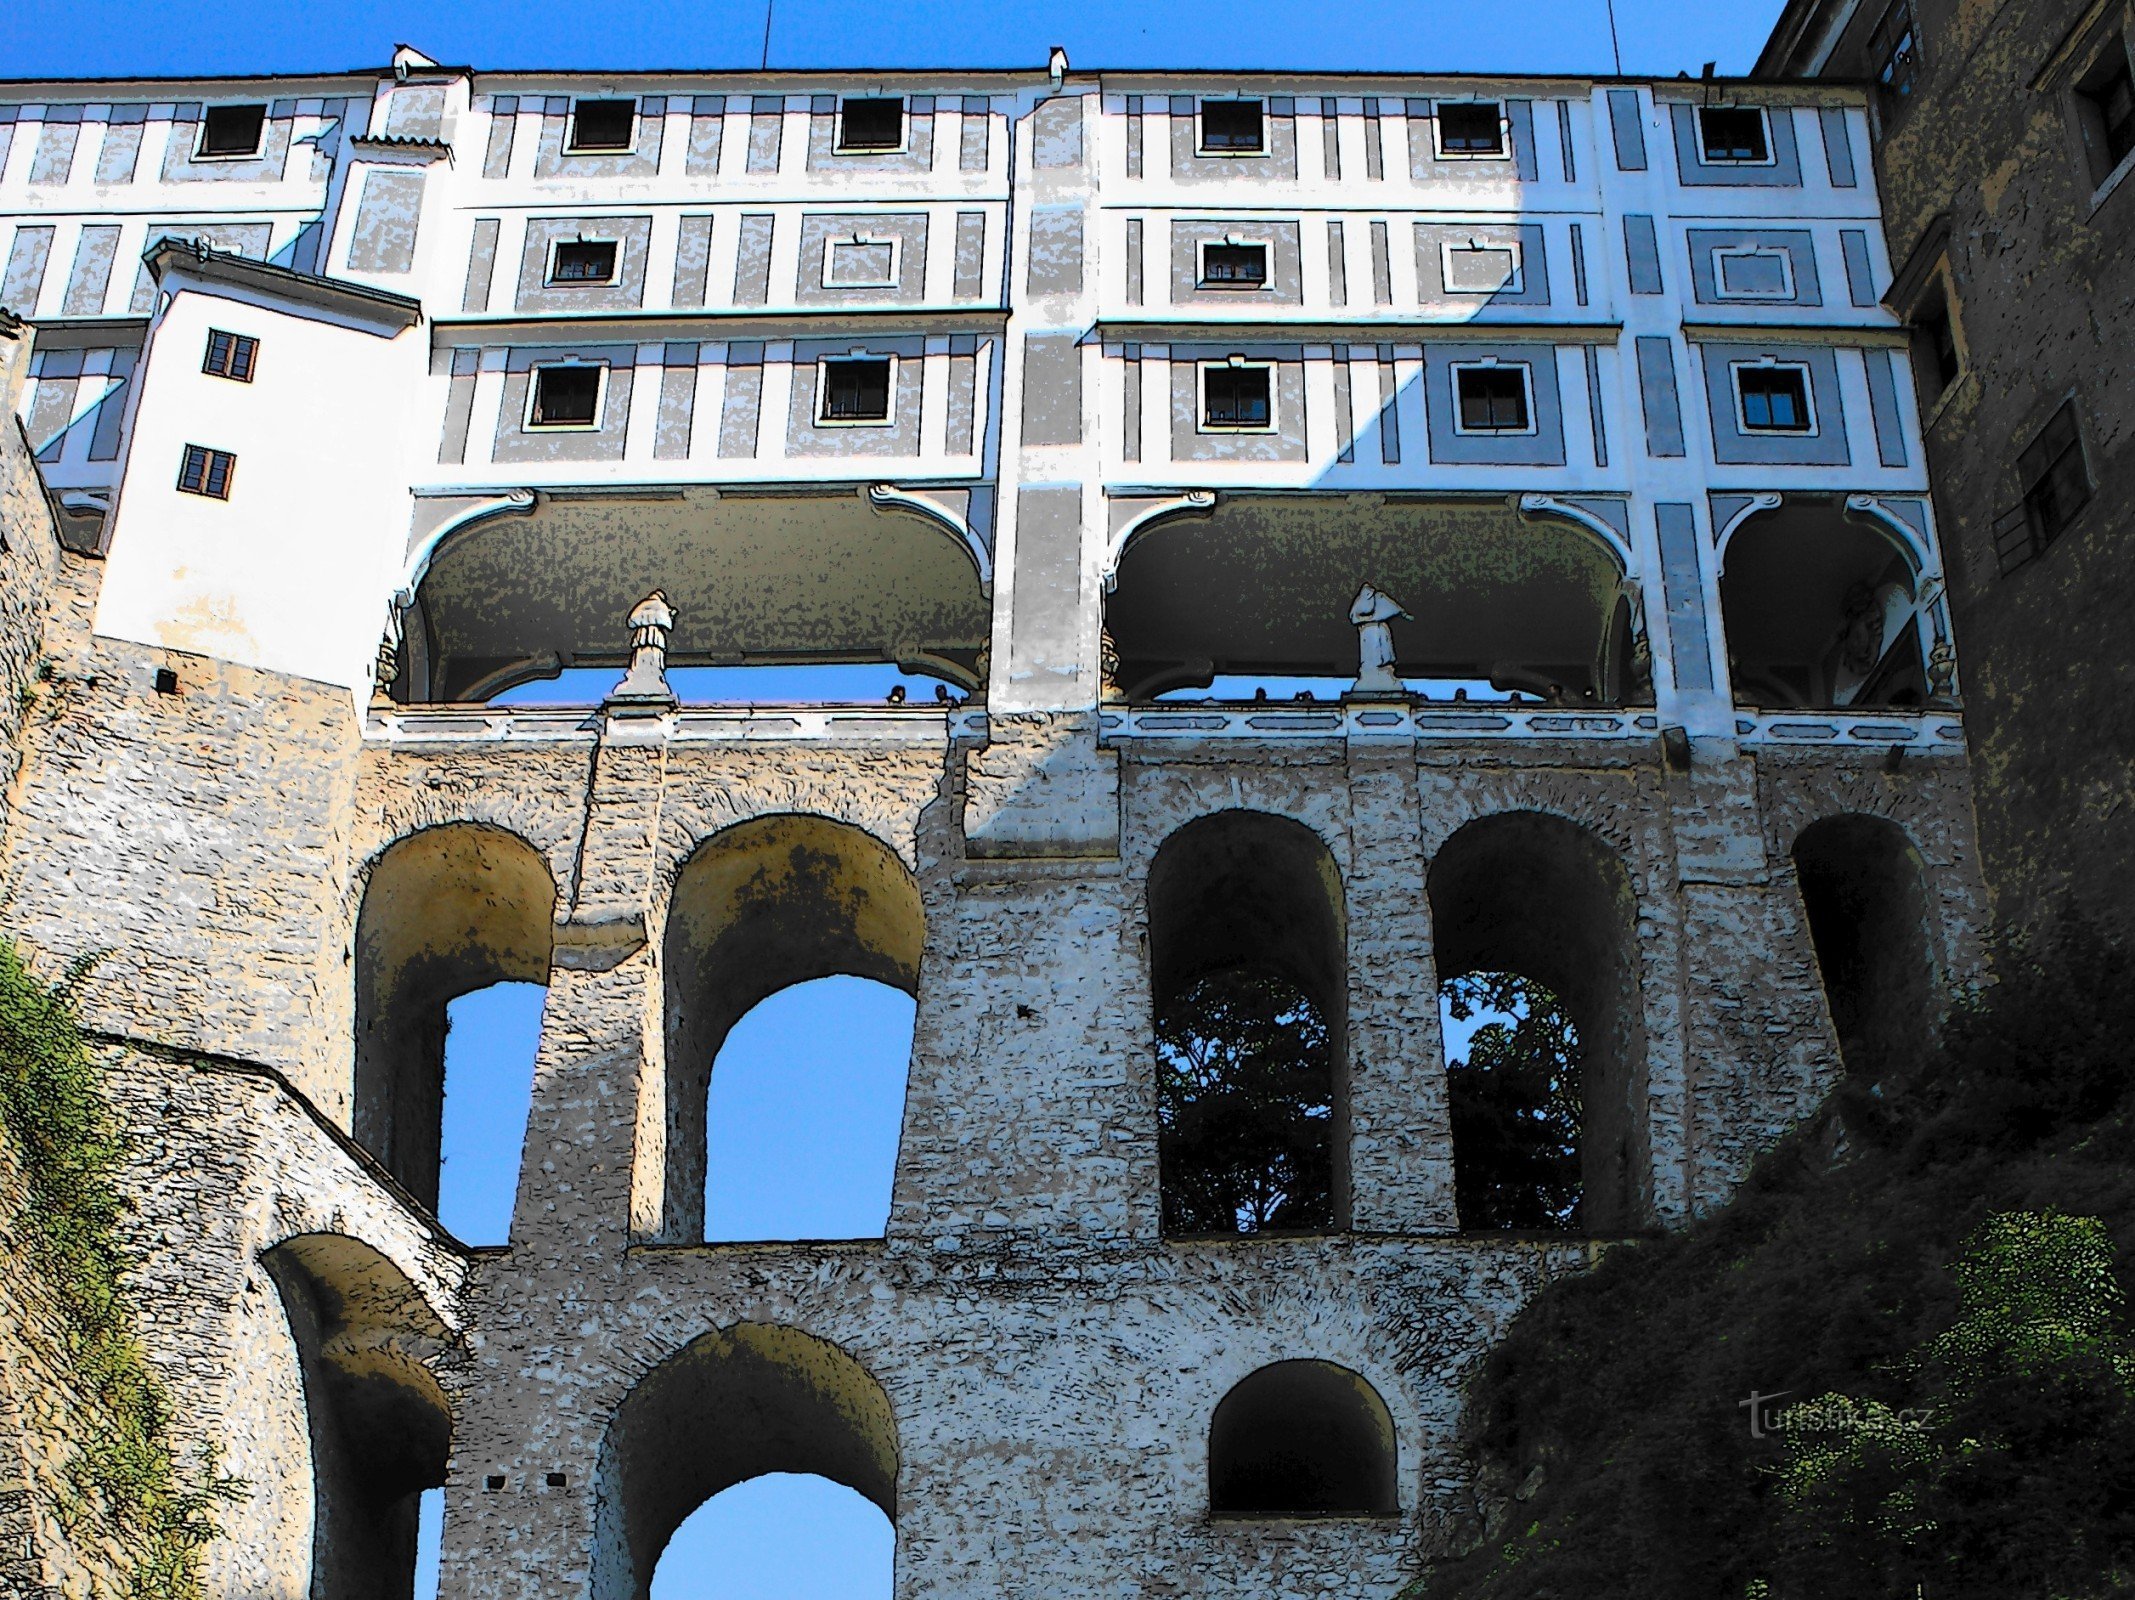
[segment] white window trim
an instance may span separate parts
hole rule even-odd
[[[816,385],[815,426],[819,428],[893,428],[896,424],[899,376],[899,358],[896,353],[854,349],[840,354],[820,356],[817,360]],[[880,419],[832,418],[826,415],[828,395],[827,368],[830,364],[853,359],[887,360],[886,413]]]
[[[1271,119],[1268,97],[1243,95],[1231,96],[1198,96],[1195,103],[1196,156],[1205,159],[1267,159],[1271,154]],[[1203,109],[1210,104],[1240,103],[1245,101],[1257,103],[1261,108],[1262,144],[1258,150],[1243,150],[1226,147],[1210,148],[1206,142]]]
[[[1196,393],[1196,429],[1198,434],[1218,436],[1247,435],[1258,436],[1279,434],[1281,419],[1279,405],[1280,375],[1278,362],[1231,358],[1197,362]],[[1212,370],[1252,370],[1265,371],[1268,375],[1269,418],[1265,425],[1218,424],[1209,422],[1207,379]]]
[[[1432,105],[1432,134],[1434,159],[1439,162],[1510,162],[1514,156],[1511,120],[1502,100],[1435,100]],[[1493,152],[1449,151],[1445,148],[1438,113],[1440,108],[1447,105],[1489,105],[1497,110],[1500,133],[1500,150]]]
[[[861,234],[846,237],[824,236],[822,253],[821,288],[832,290],[896,289],[901,286],[903,238],[898,235],[879,237]],[[889,246],[891,251],[889,272],[887,278],[854,282],[841,282],[833,280],[832,271],[835,250],[842,245]]]
[[[1696,152],[1699,165],[1712,168],[1776,167],[1778,158],[1771,117],[1767,108],[1760,105],[1733,105],[1729,106],[1692,106],[1693,117],[1696,122]],[[1727,158],[1715,159],[1708,155],[1701,114],[1707,109],[1752,112],[1760,118],[1764,132],[1765,156],[1760,160]]]
[[[558,287],[567,289],[615,286],[623,281],[625,265],[626,242],[621,236],[581,235],[568,238],[558,237],[550,239],[543,287]],[[603,279],[578,278],[561,281],[556,275],[557,256],[561,246],[579,244],[611,244],[615,246],[614,269],[610,277]]]
[[[202,106],[191,162],[240,162],[260,159],[266,147],[268,139],[268,125],[272,118],[272,103],[242,102],[237,104],[245,105],[262,104],[262,114],[259,137],[253,148],[246,152],[205,153],[202,147],[206,137],[209,110],[230,108]]]
[[[1715,246],[1710,253],[1714,297],[1718,301],[1776,303],[1793,302],[1797,297],[1792,251],[1777,245],[1749,244]],[[1778,256],[1781,264],[1782,289],[1771,293],[1732,291],[1727,287],[1724,266],[1725,257]]]
[[[1466,241],[1441,240],[1441,284],[1447,294],[1471,297],[1485,297],[1500,294],[1525,294],[1524,253],[1520,239],[1502,240],[1471,238]],[[1507,283],[1494,289],[1473,289],[1456,287],[1453,282],[1452,257],[1456,252],[1476,252],[1509,253],[1512,261],[1511,277]]]
[[[835,109],[832,151],[834,155],[861,157],[894,155],[909,153],[912,115],[909,96],[873,95],[839,95]],[[901,105],[898,142],[893,146],[851,146],[845,140],[845,103],[851,99],[897,99]]]
[[[1730,361],[1730,377],[1734,394],[1737,432],[1744,437],[1779,438],[1810,438],[1820,435],[1820,422],[1818,414],[1813,370],[1806,362],[1766,360]],[[1746,416],[1746,404],[1741,375],[1746,371],[1788,371],[1800,373],[1808,424],[1806,428],[1792,429],[1750,425]]]
[[[566,359],[534,363],[529,366],[526,398],[522,426],[523,431],[535,433],[591,433],[600,432],[605,415],[611,365],[607,360],[589,361]],[[593,422],[589,423],[536,422],[535,413],[539,391],[539,374],[544,370],[581,368],[595,368],[598,374]]]
[[[640,132],[641,102],[637,96],[607,95],[574,96],[566,118],[562,151],[566,155],[607,156],[627,156],[635,153]],[[632,106],[631,134],[627,143],[621,146],[580,146],[576,140],[578,106],[583,101],[597,102],[628,99]]]
[[[1532,363],[1525,361],[1503,361],[1493,358],[1449,363],[1450,406],[1453,431],[1457,436],[1475,438],[1535,437],[1539,431]],[[1469,428],[1463,424],[1460,390],[1460,375],[1467,371],[1518,371],[1522,383],[1526,426],[1522,428]]]
[[[1227,294],[1249,294],[1273,290],[1275,278],[1275,252],[1272,239],[1231,234],[1218,238],[1206,238],[1196,241],[1196,290]],[[1212,282],[1208,279],[1206,256],[1210,246],[1221,247],[1257,247],[1261,249],[1267,270],[1260,285],[1253,285],[1230,281]]]

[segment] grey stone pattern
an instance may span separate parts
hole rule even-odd
[[[1123,263],[1126,304],[1133,307],[1143,306],[1146,297],[1145,218],[1131,217],[1124,221],[1125,247]]]
[[[498,95],[491,99],[482,171],[484,179],[501,180],[508,176],[518,120],[519,98],[515,95]]]
[[[1589,297],[1585,245],[1585,231],[1583,223],[1574,221],[1569,226],[1570,246],[1574,300],[1576,306],[1583,307],[1589,305]]]
[[[1079,336],[1071,332],[1027,335],[1024,342],[1022,441],[1026,446],[1080,445],[1083,437],[1083,370]]]
[[[1171,439],[1173,460],[1185,462],[1299,462],[1308,459],[1304,365],[1301,347],[1282,344],[1197,345],[1178,343],[1171,345]],[[1224,362],[1234,355],[1272,366],[1273,429],[1265,432],[1203,431],[1201,372],[1203,363]]]
[[[917,174],[932,171],[934,159],[935,103],[934,96],[904,96],[904,148],[894,152],[840,152],[837,148],[838,96],[812,96],[806,162],[808,171],[858,176],[864,174]]]
[[[993,115],[990,102],[985,96],[964,96],[962,100],[961,128],[959,142],[959,168],[966,173],[986,171],[990,156],[990,140]]]
[[[923,338],[871,339],[857,346],[854,340],[795,340],[786,453],[796,457],[917,457],[925,367]],[[895,356],[891,415],[887,424],[824,424],[819,422],[818,361],[856,351],[869,355]]]
[[[1690,228],[1686,235],[1694,300],[1700,304],[1754,304],[1817,307],[1824,305],[1813,232],[1806,229],[1732,229]],[[1719,253],[1747,251],[1756,255],[1722,264]],[[1791,292],[1773,293],[1783,286]]]
[[[1884,468],[1901,469],[1909,464],[1901,415],[1893,351],[1881,348],[1871,348],[1863,351],[1870,398],[1871,421],[1875,432],[1879,462]]]
[[[663,346],[663,369],[653,455],[656,460],[687,460],[690,454],[700,346],[694,342],[669,342]]]
[[[1545,229],[1539,224],[1417,222],[1413,226],[1413,242],[1421,308],[1428,314],[1452,316],[1507,307],[1528,308],[1549,306],[1552,297]],[[1446,252],[1449,248],[1458,255],[1472,248],[1509,252],[1518,262],[1518,287],[1506,286],[1487,293],[1460,292],[1445,280]],[[1460,259],[1454,261],[1457,282]]]
[[[208,217],[149,223],[143,237],[144,256],[165,238],[204,242],[214,249],[258,260],[267,260],[273,225],[268,222],[229,222]],[[154,308],[155,282],[144,260],[137,268],[128,308],[132,314],[146,314]]]
[[[764,345],[756,341],[732,341],[726,349],[724,398],[719,431],[718,455],[723,459],[747,459],[755,457],[759,433],[763,383]]]
[[[12,148],[21,108],[13,105],[0,105],[0,167],[4,167]]]
[[[126,389],[138,365],[140,349],[121,347],[111,351],[107,392],[92,413],[94,426],[88,456],[91,461],[111,461],[118,459],[128,400]]]
[[[442,84],[411,83],[393,89],[387,103],[385,134],[391,138],[436,141],[443,139],[447,88]]]
[[[1686,449],[1681,402],[1674,362],[1674,342],[1665,336],[1638,336],[1635,345],[1642,410],[1646,429],[1648,454],[1656,458],[1683,457]]]
[[[11,241],[4,284],[0,284],[0,304],[23,315],[31,314],[37,305],[57,230],[51,225],[17,224]]]
[[[611,216],[590,217],[538,217],[528,218],[514,302],[519,312],[573,312],[634,310],[643,307],[652,223],[651,215]],[[610,239],[618,242],[617,276],[611,284],[552,284],[547,281],[553,244],[580,239]]]
[[[101,184],[128,184],[136,180],[148,109],[145,105],[114,105],[110,111],[95,174],[96,181]]]
[[[1616,165],[1620,172],[1641,172],[1648,169],[1648,159],[1639,93],[1632,89],[1609,89],[1606,93],[1611,136]]]
[[[1084,159],[1083,102],[1086,96],[1064,94],[1043,100],[1031,113],[1033,166],[1038,170],[1061,171],[1081,168]]]
[[[726,104],[725,95],[696,96],[691,100],[688,144],[685,159],[685,174],[695,177],[716,174],[721,160]]]
[[[1297,305],[1301,303],[1301,224],[1297,221],[1252,219],[1173,219],[1171,226],[1171,301],[1176,306]],[[1240,242],[1265,244],[1269,279],[1261,289],[1203,288],[1199,281],[1201,245],[1221,242],[1234,237]]]
[[[1084,275],[1084,211],[1080,205],[1038,206],[1031,212],[1030,239],[1027,261],[1027,290],[1033,295],[1076,295],[1081,292]]]
[[[945,449],[951,454],[972,454],[977,448],[978,382],[979,354],[983,343],[976,334],[951,335],[945,425]],[[983,347],[991,351],[992,341],[986,340]]]
[[[1590,344],[1582,347],[1595,465],[1605,469],[1609,464],[1609,455],[1605,405],[1602,391],[1598,348]]]
[[[1837,369],[1837,352],[1829,346],[1706,342],[1699,347],[1715,447],[1715,460],[1722,465],[1791,465],[1846,466],[1851,460]],[[1745,432],[1741,426],[1732,372],[1736,363],[1755,364],[1767,358],[1808,368],[1816,431],[1807,435]]]
[[[1432,461],[1444,464],[1479,465],[1559,466],[1567,461],[1555,346],[1531,343],[1433,343],[1424,347],[1425,386]],[[1531,434],[1462,434],[1456,426],[1458,413],[1453,372],[1457,364],[1493,360],[1500,366],[1520,365],[1527,368]]]
[[[59,459],[64,449],[78,393],[85,352],[75,347],[41,351],[37,358],[37,383],[26,426],[38,461],[50,463]]]
[[[1390,255],[1389,225],[1385,222],[1374,220],[1369,224],[1373,304],[1381,307],[1392,306],[1393,300]]]
[[[203,116],[203,106],[195,101],[175,106],[161,170],[162,182],[221,182],[276,183],[284,178],[291,142],[295,109],[295,100],[275,100],[269,104],[258,155],[248,159],[198,159],[196,155]]]
[[[1670,644],[1669,653],[1680,689],[1708,692],[1713,686],[1709,633],[1700,571],[1695,507],[1687,504],[1663,503],[1655,507]]]
[[[536,179],[600,179],[653,177],[657,174],[665,123],[666,100],[658,95],[638,98],[632,150],[607,153],[572,153],[566,149],[571,117],[572,97],[550,96],[544,102],[533,171]]]
[[[636,348],[626,344],[599,346],[562,346],[537,350],[513,349],[508,353],[493,459],[500,463],[533,463],[615,461],[622,459],[629,420]],[[571,359],[591,363],[605,363],[608,369],[598,426],[584,429],[527,427],[531,395],[531,369],[538,364],[560,363]]]
[[[752,96],[745,170],[753,174],[777,172],[780,164],[785,106],[783,96]]]
[[[1263,127],[1264,153],[1257,155],[1205,155],[1201,153],[1197,102],[1194,96],[1170,96],[1169,132],[1172,174],[1175,181],[1241,183],[1295,182],[1299,172],[1294,98],[1273,96],[1263,99]]]
[[[1626,261],[1630,290],[1633,295],[1659,295],[1665,291],[1655,219],[1650,215],[1627,214],[1624,219]]]
[[[1687,187],[1801,187],[1802,179],[1794,113],[1790,107],[1772,106],[1765,107],[1770,158],[1767,164],[1725,163],[1708,165],[1704,161],[1695,105],[1679,101],[1668,103],[1680,182]]]
[[[1505,158],[1439,158],[1436,137],[1436,100],[1409,99],[1405,104],[1410,174],[1416,181],[1455,187],[1501,185],[1510,176],[1522,182],[1535,182],[1538,176],[1532,100],[1522,99],[1500,101],[1507,130],[1507,154]]]
[[[1369,430],[1377,435],[1378,454],[1383,464],[1398,465],[1402,459],[1402,443],[1397,405],[1400,387],[1393,346],[1381,343],[1374,351],[1378,407]]]
[[[1363,102],[1363,109],[1366,179],[1373,182],[1382,181],[1384,177],[1384,158],[1383,129],[1379,98],[1367,96]]]
[[[732,300],[736,306],[762,305],[768,303],[771,257],[776,219],[776,213],[745,213],[740,219],[737,242],[736,261]]]
[[[1559,144],[1560,176],[1567,185],[1578,182],[1578,167],[1569,101],[1558,100],[1552,103],[1559,132]]]
[[[1330,301],[1334,307],[1346,307],[1348,303],[1347,259],[1344,223],[1330,219],[1326,226]]]
[[[479,366],[479,351],[460,349],[449,352],[449,378],[445,416],[438,458],[440,464],[464,464],[471,428],[472,413]]]
[[[1867,234],[1861,229],[1844,229],[1839,232],[1850,303],[1858,308],[1872,307],[1878,303],[1874,269]]]
[[[121,230],[117,225],[85,225],[79,233],[74,261],[62,305],[63,314],[70,317],[101,315],[107,296]]]
[[[677,252],[671,304],[676,309],[702,308],[707,302],[709,267],[715,219],[710,213],[683,214],[678,223]]]
[[[1017,490],[1011,647],[1013,671],[1031,678],[1073,684],[1082,653],[1082,642],[1069,619],[1077,614],[1082,582],[1082,490],[1077,484],[1023,485]]]
[[[984,258],[986,235],[986,220],[983,212],[959,212],[957,216],[951,294],[958,302],[985,299]]]
[[[481,218],[476,221],[472,236],[469,265],[463,295],[462,310],[471,314],[488,312],[494,276],[501,228],[501,218]]]
[[[71,173],[79,138],[84,108],[80,106],[49,105],[44,108],[38,142],[32,158],[28,181],[33,186],[54,186],[66,183]]]
[[[426,176],[423,168],[374,167],[365,173],[346,263],[352,271],[401,275],[412,270]]]
[[[925,212],[904,213],[813,213],[802,216],[796,299],[800,304],[816,305],[919,304],[925,297],[929,218]],[[854,284],[849,286],[826,284],[826,257],[838,244],[854,241],[896,242],[896,250],[880,252],[885,264],[895,255],[896,279],[893,285]]]
[[[1123,406],[1121,452],[1123,461],[1138,464],[1142,454],[1141,446],[1144,412],[1144,386],[1142,353],[1139,343],[1127,343],[1122,350]]]
[[[1827,106],[1818,108],[1819,127],[1825,151],[1828,177],[1833,188],[1856,188],[1858,183],[1849,116],[1843,108]]]
[[[1345,464],[1353,463],[1356,458],[1354,416],[1354,391],[1347,346],[1338,346],[1333,364],[1334,403],[1338,462]]]

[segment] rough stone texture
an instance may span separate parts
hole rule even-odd
[[[32,345],[28,329],[19,327],[12,333],[0,331],[0,403],[6,407],[6,423],[0,435],[0,793],[11,793],[19,767],[23,724],[37,690],[39,664],[43,658],[46,623],[62,557],[50,506],[17,411],[17,401]]]

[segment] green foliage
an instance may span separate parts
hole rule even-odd
[[[61,1512],[77,1528],[98,1521],[136,1561],[128,1600],[193,1600],[199,1593],[199,1551],[216,1536],[214,1505],[243,1493],[243,1486],[219,1473],[211,1456],[183,1473],[172,1459],[167,1399],[133,1335],[121,1280],[124,1261],[115,1230],[125,1205],[114,1178],[124,1154],[123,1135],[104,1095],[102,1075],[76,1024],[72,995],[81,967],[54,990],[37,983],[12,945],[0,940],[0,1125],[18,1153],[26,1182],[25,1204],[7,1225],[55,1296],[66,1326],[66,1359],[99,1420],[68,1465],[72,1501]]]
[[[1467,1435],[1491,1483],[1527,1492],[1470,1555],[1435,1569],[1417,1591],[1438,1600],[1695,1600],[1755,1596],[1762,1600],[2079,1600],[2135,1592],[2135,1378],[2113,1253],[2135,1243],[2134,985],[2125,946],[2072,921],[1996,951],[1997,984],[1960,1010],[1910,1078],[1844,1086],[1822,1115],[1761,1160],[1730,1205],[1677,1234],[1612,1249],[1595,1271],[1551,1285],[1524,1311],[1471,1386]]]
[[[1158,1018],[1159,1139],[1164,1227],[1168,1233],[1254,1233],[1267,1229],[1318,1229],[1332,1225],[1332,1077],[1329,1029],[1309,998],[1279,975],[1252,967],[1210,973],[1188,986]]]
[[[1564,1004],[1546,987],[1514,973],[1483,972],[1449,980],[1441,990],[1452,1019],[1466,1023],[1479,1015],[1492,1017],[1471,1035],[1466,1058],[1448,1063],[1451,1126],[1456,1159],[1456,1204],[1462,1227],[1469,1230],[1565,1229],[1579,1226],[1581,1189],[1581,1058],[1576,1029]]]

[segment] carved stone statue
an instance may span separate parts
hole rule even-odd
[[[676,700],[664,674],[668,637],[675,623],[675,613],[663,593],[656,590],[639,603],[630,614],[632,656],[628,673],[609,698],[609,704],[651,711],[673,706]]]
[[[1359,636],[1359,674],[1352,689],[1358,692],[1402,693],[1404,687],[1395,670],[1395,653],[1391,628],[1391,620],[1411,616],[1392,598],[1367,583],[1360,590],[1349,611],[1349,620],[1357,627]]]
[[[391,703],[391,690],[399,675],[399,640],[395,631],[389,629],[382,635],[375,659],[373,703],[383,705]]]

